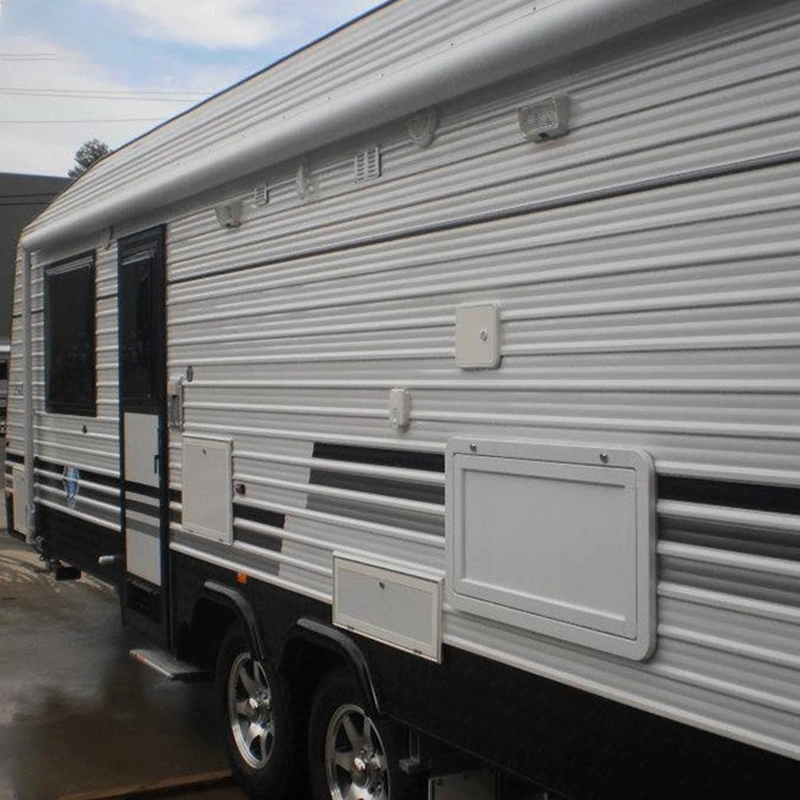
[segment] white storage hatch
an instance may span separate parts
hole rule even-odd
[[[603,448],[549,443],[456,438],[450,441],[447,452],[447,600],[457,610],[629,658],[644,659],[651,653],[655,640],[655,550],[654,471],[648,454],[633,449]]]

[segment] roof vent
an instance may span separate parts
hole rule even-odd
[[[411,140],[414,144],[421,148],[427,147],[433,142],[438,126],[438,113],[436,107],[431,107],[414,113],[408,120],[407,125],[408,133]]]
[[[381,155],[379,146],[376,144],[356,153],[354,159],[354,179],[356,183],[371,181],[380,178],[381,174]]]
[[[221,204],[215,207],[215,211],[216,219],[221,228],[234,229],[240,227],[242,210],[241,202],[237,200]]]
[[[253,204],[258,207],[267,205],[269,201],[269,190],[266,184],[262,184],[255,187],[253,191]]]
[[[569,97],[565,94],[556,94],[518,109],[520,127],[523,135],[528,141],[540,142],[566,135],[569,130]]]

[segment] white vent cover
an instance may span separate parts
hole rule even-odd
[[[356,183],[364,182],[378,179],[381,175],[381,157],[379,145],[373,145],[365,149],[356,153],[354,159],[354,179]]]
[[[215,211],[216,219],[221,228],[234,229],[239,227],[241,223],[242,206],[240,201],[233,201],[221,204],[215,207]]]
[[[256,206],[264,206],[268,204],[269,200],[269,190],[266,184],[262,184],[255,187],[253,191],[253,204]]]
[[[520,127],[523,135],[527,140],[539,142],[566,135],[569,130],[569,97],[564,94],[550,96],[532,104],[522,107],[518,109]]]
[[[312,180],[310,167],[307,160],[305,159],[299,163],[295,181],[295,186],[298,196],[301,200],[308,201],[312,199],[314,192],[314,188]]]
[[[408,119],[407,126],[409,137],[414,144],[421,148],[425,148],[433,142],[438,126],[438,113],[436,107],[432,107],[417,112]]]

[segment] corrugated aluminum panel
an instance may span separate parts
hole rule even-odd
[[[322,199],[307,205],[295,198],[292,173],[270,175],[270,206],[245,208],[245,223],[234,233],[217,229],[209,207],[182,214],[170,223],[170,370],[194,366],[186,397],[187,430],[234,437],[234,477],[248,485],[248,498],[286,517],[280,555],[261,554],[279,565],[276,581],[330,599],[329,558],[334,548],[369,553],[443,571],[443,538],[433,522],[443,507],[416,508],[411,501],[313,485],[313,442],[439,452],[454,433],[636,445],[652,453],[660,475],[716,477],[796,486],[800,484],[798,390],[800,285],[796,269],[800,166],[769,162],[794,148],[799,58],[793,8],[781,20],[770,10],[759,21],[733,23],[608,63],[569,74],[576,118],[569,137],[536,150],[520,141],[512,114],[519,102],[563,83],[548,74],[442,107],[440,135],[429,151],[414,151],[397,129],[381,132],[385,171],[380,183],[353,189],[348,153],[332,148],[311,158]],[[782,753],[800,758],[797,535],[796,517],[664,501],[659,506],[659,647],[650,661],[634,665],[445,610],[445,641],[551,678]],[[454,307],[477,299],[501,303],[503,367],[495,372],[463,372],[454,367]],[[401,385],[412,393],[412,427],[406,435],[390,432],[387,391]],[[198,544],[178,538],[181,550],[198,554]],[[528,205],[531,211],[504,219],[502,213]],[[243,566],[253,553],[224,556]],[[424,512],[409,528],[409,514]],[[394,231],[417,232],[396,240]]]
[[[786,28],[769,28],[764,35],[773,51],[788,53],[783,59],[755,59],[753,54],[766,44],[744,31],[723,49],[697,45],[699,52],[676,62],[653,57],[639,68],[635,82],[628,71],[599,80],[595,72],[571,74],[567,85],[560,70],[532,90],[530,81],[513,84],[481,107],[481,117],[465,122],[467,109],[474,108],[475,98],[442,108],[441,127],[435,146],[423,151],[413,146],[400,125],[383,130],[384,176],[379,184],[360,188],[353,184],[349,162],[333,149],[314,155],[310,162],[317,181],[319,202],[304,204],[294,194],[293,175],[282,172],[270,178],[274,202],[262,209],[246,204],[243,227],[234,235],[208,224],[211,207],[174,222],[171,239],[172,276],[181,278],[261,260],[270,261],[425,225],[448,224],[474,216],[527,206],[564,205],[640,182],[670,180],[698,169],[720,168],[794,150],[799,58],[792,50],[797,21],[792,18]],[[539,147],[525,142],[518,131],[516,108],[533,96],[554,89],[567,90],[573,99],[573,129],[568,138]],[[674,78],[677,68],[685,70],[680,90]],[[231,235],[239,240],[235,255],[229,252]],[[245,201],[252,186],[240,190]],[[268,218],[269,226],[255,223]]]
[[[116,280],[116,247],[96,252],[96,348],[97,414],[93,417],[45,413],[44,383],[44,266],[57,258],[35,261],[32,282],[34,395],[34,441],[36,458],[57,465],[69,465],[113,478],[119,478],[117,319]],[[35,469],[37,501],[112,530],[119,531],[119,490],[96,485],[82,477],[75,505],[69,506],[63,484],[63,475],[44,467]],[[8,449],[13,453],[24,454],[22,396],[14,387],[22,388],[21,339],[21,309],[19,305],[19,264],[15,289],[10,380],[12,391],[9,400]]]
[[[660,476],[701,477],[800,487],[800,341],[798,89],[800,14],[794,4],[771,5],[746,17],[727,17],[723,3],[706,16],[661,27],[643,38],[572,60],[569,71],[551,68],[442,105],[437,140],[425,151],[411,146],[399,122],[369,133],[382,144],[382,180],[358,187],[352,183],[352,154],[360,138],[309,155],[317,199],[307,204],[296,197],[294,166],[252,176],[175,211],[168,228],[170,375],[195,370],[186,390],[186,432],[234,438],[234,481],[247,484],[246,505],[286,517],[283,527],[237,518],[240,529],[280,544],[273,549],[238,540],[233,548],[198,541],[173,524],[173,548],[329,602],[333,550],[353,550],[444,574],[443,505],[401,494],[397,485],[441,486],[441,475],[320,458],[314,444],[440,455],[454,433],[638,446],[653,455]],[[650,661],[632,664],[445,609],[444,641],[547,677],[800,759],[798,517],[663,500],[659,504],[659,645]],[[274,99],[258,78],[138,142],[80,183],[48,212],[53,219],[148,164],[162,164],[200,116],[206,120],[185,157],[285,108],[292,91],[325,92],[325,58],[315,49],[279,67]],[[116,470],[116,358],[113,338],[115,249],[104,251],[99,419],[85,448],[67,420],[38,419],[36,451]],[[500,302],[504,359],[498,372],[462,372],[454,366],[454,307],[477,300]],[[575,113],[570,136],[540,147],[523,142],[516,126],[516,107],[554,89],[569,90]],[[406,15],[414,4],[397,2],[386,19],[409,27],[385,55],[417,57],[439,34],[429,20]],[[338,40],[349,54],[362,48],[354,75],[368,76],[383,55],[364,21]],[[471,4],[454,24],[463,33],[519,14],[522,3]],[[403,434],[389,428],[388,391],[402,385],[412,394],[412,426]],[[221,198],[245,198],[244,225],[233,232],[218,229],[212,208]],[[181,489],[180,436],[170,441],[170,488]],[[252,186],[266,179],[270,188],[269,206],[248,206]],[[36,325],[37,408],[42,404],[42,333]],[[22,451],[21,403],[13,401],[13,449]],[[336,487],[314,476],[322,466],[341,479]],[[41,308],[41,277],[34,281],[34,308]],[[345,77],[331,68],[330,86]],[[22,374],[12,362],[12,383]]]

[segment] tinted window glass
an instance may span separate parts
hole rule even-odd
[[[153,260],[149,259],[125,264],[120,268],[121,355],[122,389],[126,407],[147,410],[154,409],[158,394],[157,345],[155,333],[154,309]]]
[[[71,263],[48,268],[45,273],[45,359],[46,411],[51,412],[94,416],[96,412],[95,377],[95,288],[93,259],[84,258]]]

